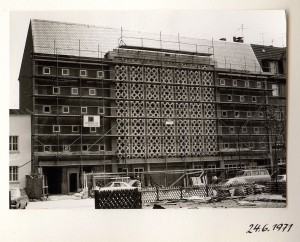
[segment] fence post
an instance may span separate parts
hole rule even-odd
[[[180,187],[180,199],[183,199],[183,189],[184,188]]]
[[[158,202],[159,198],[159,187],[157,185],[156,190],[156,199]]]

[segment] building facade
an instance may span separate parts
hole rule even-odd
[[[160,176],[152,177],[150,173],[171,170],[230,168],[269,164],[269,155],[268,134],[266,124],[266,111],[268,104],[268,97],[273,95],[269,82],[271,74],[263,72],[251,46],[243,43],[216,42],[183,38],[179,42],[174,41],[174,37],[150,36],[141,33],[83,25],[37,20],[31,20],[20,75],[20,108],[32,112],[32,150],[33,172],[40,171],[48,177],[49,193],[63,193],[74,192],[79,186],[82,172],[125,173],[135,177],[142,177],[142,185],[160,184],[171,185],[177,177],[167,180]]]
[[[30,175],[31,171],[31,119],[30,114],[25,113],[15,109],[10,109],[10,115],[9,123],[10,121],[9,134],[9,159],[10,157],[9,166],[9,183],[10,187],[15,187],[26,188],[26,175]]]

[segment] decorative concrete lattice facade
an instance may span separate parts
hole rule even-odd
[[[143,158],[203,156],[208,156],[215,155],[218,150],[217,141],[216,112],[214,101],[216,100],[215,93],[214,73],[208,67],[202,66],[197,70],[135,66],[115,65],[116,87],[117,126],[116,128],[118,137],[117,144],[117,153],[120,158],[128,157],[131,158]]]

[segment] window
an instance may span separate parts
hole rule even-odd
[[[258,127],[254,127],[254,133],[259,133],[259,128]]]
[[[74,95],[78,95],[78,88],[72,88],[71,90],[71,94]]]
[[[247,133],[247,127],[242,127],[242,133]]]
[[[229,132],[230,134],[234,134],[235,132],[234,131],[234,127],[229,127]]]
[[[254,148],[254,146],[253,142],[249,142],[249,148]]]
[[[69,69],[62,69],[62,73],[61,71],[62,75],[69,75]]]
[[[229,100],[227,101],[232,101],[232,96],[230,95],[228,95],[227,99]]]
[[[100,152],[101,151],[105,151],[105,145],[104,144],[100,144],[99,147]]]
[[[9,136],[9,151],[18,151],[18,136]]]
[[[194,169],[202,169],[202,165],[194,165]]]
[[[141,173],[144,172],[144,168],[134,168],[133,170],[134,174],[134,178],[138,178],[141,177]]]
[[[62,108],[62,112],[65,113],[69,113],[69,106],[63,106]]]
[[[79,132],[79,126],[72,126],[72,132]]]
[[[247,113],[247,117],[252,117],[252,112],[248,111]]]
[[[87,75],[87,71],[85,70],[80,70],[80,76],[86,77]]]
[[[211,169],[216,169],[216,165],[208,165],[207,168],[213,170]]]
[[[242,148],[242,143],[237,143],[237,148]]]
[[[225,85],[225,79],[220,79],[220,85]]]
[[[44,152],[51,152],[52,150],[52,149],[51,145],[44,145]]]
[[[58,125],[53,125],[53,132],[57,132],[55,133],[60,132],[60,126]]]
[[[9,169],[9,181],[18,181],[18,166],[10,166]]]
[[[245,81],[245,87],[249,87],[250,85],[249,81]]]
[[[98,78],[102,79],[104,76],[104,72],[102,71],[97,71],[97,78]]]
[[[127,175],[128,171],[128,168],[118,168],[118,173],[126,173]]]
[[[60,88],[58,87],[53,87],[53,94],[59,94],[60,92]]]
[[[257,82],[257,88],[261,88],[262,87],[261,82]]]
[[[235,111],[235,117],[240,117],[240,112],[239,111]]]
[[[63,151],[70,151],[70,145],[64,145],[63,147]]]
[[[104,114],[105,112],[104,111],[104,107],[98,107],[98,114]]]
[[[233,86],[237,86],[237,80],[233,80]]]
[[[257,102],[257,97],[255,96],[252,97],[252,102]]]
[[[245,102],[245,96],[240,96],[240,102]]]
[[[52,74],[51,73],[51,71],[50,67],[43,67],[43,74],[48,75]]]
[[[88,151],[88,145],[82,145],[81,149],[82,147],[82,151]]]
[[[81,107],[81,112],[82,114],[86,114],[87,112],[87,107]]]
[[[89,95],[96,95],[96,89],[89,89]]]
[[[94,117],[92,116],[88,116],[88,122],[94,122]]]
[[[96,127],[90,127],[90,133],[95,133],[96,131]]]
[[[272,84],[272,96],[279,96],[279,88],[278,84]]]
[[[229,143],[223,143],[223,148],[229,148]]]
[[[46,113],[50,113],[51,111],[51,107],[49,106],[43,106],[43,112]]]
[[[222,111],[222,117],[227,117],[227,111]]]
[[[259,112],[259,117],[262,118],[263,118],[263,112]]]

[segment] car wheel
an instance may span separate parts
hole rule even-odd
[[[18,209],[21,209],[21,202],[18,207]]]

